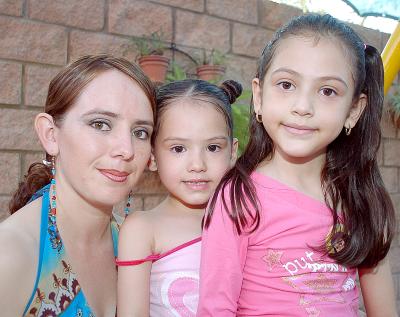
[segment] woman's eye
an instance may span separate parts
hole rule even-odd
[[[94,129],[102,131],[110,131],[111,129],[110,125],[107,123],[100,121],[95,121],[90,124]]]
[[[325,96],[329,96],[327,97],[334,95],[336,95],[336,91],[330,88],[323,88],[321,91],[321,93]]]
[[[278,87],[279,85],[282,89],[287,90],[292,90],[294,87],[295,86],[291,83],[287,81],[283,81],[283,82],[278,83]]]
[[[220,151],[221,147],[220,146],[215,144],[212,144],[208,146],[207,149],[211,152],[216,152]]]
[[[185,151],[185,148],[182,146],[173,146],[171,149],[172,152],[177,153],[181,153]]]
[[[149,134],[146,130],[142,129],[138,130],[135,130],[133,133],[133,134],[136,138],[144,140],[148,139],[149,135]]]

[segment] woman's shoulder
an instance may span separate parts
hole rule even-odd
[[[3,307],[2,303],[7,304],[11,312],[18,311],[20,315],[22,314],[21,307],[26,304],[32,291],[35,279],[35,275],[37,270],[37,264],[39,253],[40,219],[40,202],[35,201],[21,209],[9,217],[0,224],[0,273],[0,299],[0,306]]]
[[[0,223],[0,236],[5,239],[10,236],[13,240],[17,240],[26,243],[38,241],[40,233],[41,209],[41,203],[43,199],[39,198],[20,209],[6,219]]]

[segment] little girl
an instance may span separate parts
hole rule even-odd
[[[207,209],[202,245],[199,306],[197,316],[357,316],[359,300],[355,281],[358,270],[364,301],[368,316],[395,316],[394,295],[389,264],[385,258],[389,250],[395,227],[394,210],[379,173],[376,157],[380,142],[380,123],[383,99],[383,68],[379,52],[373,47],[365,44],[349,26],[328,15],[309,14],[295,18],[278,31],[262,52],[256,77],[253,81],[253,101],[249,144],[233,169],[224,176]]]
[[[153,210],[147,211],[135,212],[126,219],[121,229],[119,246],[118,309],[118,316],[153,316],[157,317],[180,316],[195,316],[198,302],[201,224],[206,204],[224,174],[236,161],[237,141],[233,139],[231,105],[242,92],[241,85],[233,81],[225,81],[220,88],[205,81],[197,80],[184,80],[171,83],[160,87],[157,96],[156,123],[152,138],[153,142],[153,154],[148,168],[153,171],[158,170],[161,181],[169,193],[166,199]]]

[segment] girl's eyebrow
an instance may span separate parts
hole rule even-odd
[[[323,77],[318,77],[317,79],[326,81],[327,80],[335,80],[340,82],[347,87],[348,87],[347,83],[341,77],[335,76],[321,76]],[[273,71],[272,74],[275,74],[281,72],[289,73],[290,74],[301,77],[301,74],[291,69],[283,67],[282,67]]]
[[[189,139],[190,138],[173,137],[168,137],[164,139],[163,138],[163,142],[170,141],[179,141],[183,142],[184,141],[188,141]],[[215,137],[211,137],[213,138],[206,139],[206,141],[221,140],[228,140],[228,137],[224,136],[217,136]]]
[[[217,136],[215,137],[214,137],[207,139],[207,141],[220,140],[226,140],[229,138],[225,136]]]

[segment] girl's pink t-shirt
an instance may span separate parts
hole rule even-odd
[[[261,220],[258,229],[252,233],[238,235],[234,225],[225,211],[220,196],[217,202],[210,226],[203,232],[200,277],[200,296],[197,316],[216,316],[220,317],[231,316],[337,316],[358,316],[358,292],[356,286],[356,269],[348,268],[334,262],[325,252],[319,251],[321,246],[330,244],[329,236],[333,222],[331,212],[325,204],[293,189],[267,176],[254,172],[251,176],[261,204]]]

